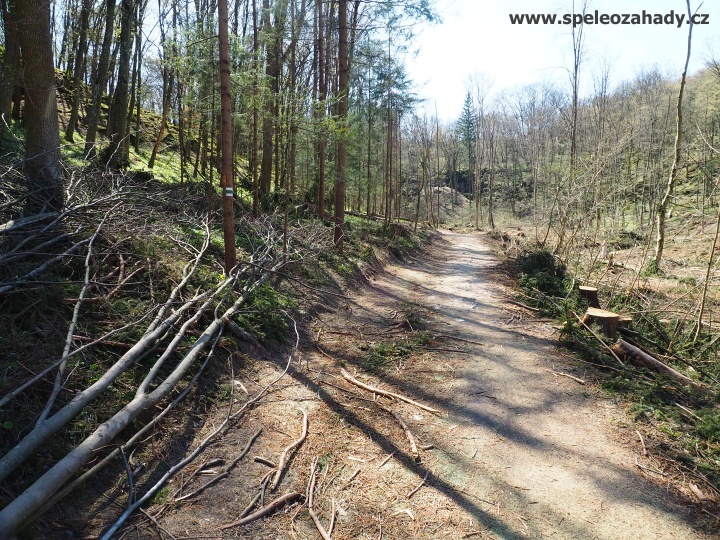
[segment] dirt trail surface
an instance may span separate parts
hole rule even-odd
[[[610,398],[559,373],[585,376],[559,355],[556,330],[522,314],[522,309],[507,303],[506,291],[496,278],[497,261],[480,236],[445,232],[423,256],[396,261],[370,278],[369,285],[336,310],[330,309],[315,319],[294,369],[234,432],[207,453],[206,459],[234,457],[259,425],[265,429],[250,453],[274,459],[302,432],[301,408],[309,413],[309,438],[291,455],[290,466],[271,499],[291,491],[305,492],[312,457],[320,457],[314,508],[327,527],[333,504],[338,514],[333,538],[434,538],[699,539],[712,537],[695,528],[697,514],[650,470],[659,466],[643,455],[633,426],[629,427],[622,408]],[[261,463],[250,462],[193,500],[172,506],[157,519],[162,527],[179,537],[246,538],[319,538],[304,506],[297,505],[249,526],[219,529],[238,517],[270,469]],[[415,462],[404,430],[390,413],[379,408],[372,395],[340,377],[341,365],[362,382],[402,394],[441,411],[437,416],[407,404],[383,399],[381,404],[401,417],[417,441],[420,457]],[[434,339],[408,353],[400,351],[389,364],[377,361],[390,356],[386,349],[414,324]],[[246,385],[260,387],[277,374],[277,366],[259,364]],[[385,356],[376,354],[382,345]]]

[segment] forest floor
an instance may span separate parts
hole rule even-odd
[[[290,455],[289,465],[276,490],[265,489],[265,503],[293,491],[306,494],[313,458],[318,458],[313,508],[326,528],[335,509],[334,539],[483,538],[714,539],[718,524],[712,506],[704,508],[690,496],[686,478],[651,452],[647,455],[621,401],[601,391],[589,373],[557,346],[557,329],[510,302],[512,285],[484,236],[444,231],[425,251],[388,262],[384,268],[367,272],[364,284],[318,314],[306,313],[305,329],[287,375],[274,384],[260,402],[182,475],[175,478],[148,510],[154,522],[139,514],[125,538],[319,538],[305,503],[286,506],[271,517],[228,528],[259,490],[270,468],[252,458],[259,455],[276,463],[284,449],[301,435],[304,410],[309,424],[307,438]],[[279,376],[287,359],[268,353],[265,358],[236,365],[233,400],[240,403]],[[229,403],[221,403],[207,411],[187,414],[194,427],[184,438],[176,435],[178,453],[196,445],[226,417]],[[258,429],[263,429],[246,456],[229,475],[197,495],[181,501],[177,499],[213,477],[212,466],[202,471],[200,465],[219,458],[231,462]],[[123,501],[120,485],[90,506],[97,520],[81,536],[92,538],[116,511],[108,500]],[[341,367],[366,384],[401,394],[441,412],[436,415],[407,403],[382,398],[347,382],[340,374]],[[417,460],[398,420],[386,408],[400,416],[417,441]],[[78,499],[60,504],[63,512],[87,507]],[[646,432],[644,441],[650,449],[653,435]]]

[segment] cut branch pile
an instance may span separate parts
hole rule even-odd
[[[28,260],[48,247],[66,241],[71,235],[63,233],[48,240],[42,237],[71,213],[76,216],[92,207],[94,216],[101,203],[106,209],[105,218],[95,220],[94,232],[14,278],[0,280],[0,294],[10,292],[34,280],[49,268],[81,250],[86,249],[84,280],[78,297],[70,300],[75,304],[62,355],[44,369],[0,398],[1,408],[54,372],[53,389],[37,422],[0,460],[0,480],[5,479],[36,454],[44,445],[101,396],[129,369],[139,369],[139,361],[156,351],[159,357],[144,370],[129,402],[119,404],[115,412],[35,480],[32,484],[0,511],[0,538],[9,538],[115,458],[131,450],[152,425],[165,415],[186,395],[210,356],[226,325],[241,309],[255,291],[283,266],[283,260],[276,248],[279,238],[272,232],[264,239],[258,238],[256,247],[246,264],[241,263],[211,290],[188,292],[203,258],[207,258],[211,230],[206,224],[204,242],[199,250],[177,239],[178,245],[195,256],[184,268],[182,279],[169,293],[166,299],[132,323],[108,332],[73,350],[79,313],[88,301],[104,302],[116,294],[120,288],[141,271],[140,267],[126,273],[122,258],[119,268],[107,275],[116,280],[116,286],[96,297],[87,297],[95,281],[91,276],[95,242],[109,217],[120,211],[115,194],[89,203],[76,204],[61,214],[4,225],[2,230],[14,232],[35,227],[27,239],[34,235],[43,240],[36,246],[21,252],[21,247],[29,245],[24,239],[0,258],[0,264]],[[67,402],[61,403],[58,396],[66,386],[68,361],[79,353],[108,340],[113,335],[138,324],[146,324],[144,332],[115,362],[90,383],[75,392]],[[78,478],[74,478],[86,464],[96,459],[134,419],[163,402],[194,371],[195,377],[165,410],[126,442],[111,452]],[[122,520],[150,495],[146,494],[127,509]],[[210,352],[202,362],[203,352],[209,348]],[[233,413],[235,419],[243,410]],[[221,308],[231,300],[229,307]]]

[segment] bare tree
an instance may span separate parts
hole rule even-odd
[[[666,217],[672,198],[677,178],[680,172],[680,165],[682,149],[682,117],[683,94],[685,88],[687,72],[691,53],[691,43],[693,26],[692,15],[690,4],[690,0],[686,0],[689,26],[687,46],[687,54],[683,72],[681,78],[677,101],[676,112],[676,131],[674,147],[674,157],[664,195],[658,206],[657,212],[656,231],[657,236],[654,257],[651,263],[656,272],[659,268],[663,253],[665,240]]]

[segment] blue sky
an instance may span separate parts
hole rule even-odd
[[[443,24],[419,27],[416,43],[420,53],[407,59],[408,73],[417,84],[418,94],[427,100],[427,109],[433,113],[437,104],[439,118],[452,121],[459,114],[471,74],[481,73],[493,81],[492,92],[541,81],[554,81],[567,85],[568,77],[566,69],[572,58],[570,27],[559,25],[511,25],[509,19],[509,13],[571,13],[572,0],[437,0],[437,7],[443,19]],[[588,86],[603,63],[610,64],[611,85],[630,79],[642,69],[656,65],[673,76],[679,77],[685,60],[688,26],[678,28],[674,25],[633,26],[585,25],[586,57],[581,78]],[[712,53],[720,58],[720,1],[706,0],[697,12],[708,14],[708,25],[694,25],[690,73],[697,72]],[[685,0],[594,0],[589,3],[589,12],[615,14],[648,12],[666,14],[673,10],[679,14],[686,14]],[[700,2],[691,0],[691,6],[694,12]]]

